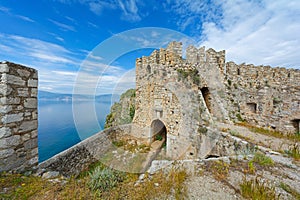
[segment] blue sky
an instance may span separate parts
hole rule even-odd
[[[155,48],[165,47],[167,43],[173,40],[188,41],[198,47],[205,45],[208,48],[213,48],[217,50],[226,49],[226,60],[231,61],[276,66],[300,68],[300,0],[264,0],[260,1],[252,0],[169,0],[165,1],[151,0],[147,1],[139,0],[113,0],[109,1],[93,0],[29,0],[25,1],[11,0],[0,0],[0,60],[7,60],[39,69],[39,88],[46,91],[62,93],[94,93],[101,94],[122,92],[127,88],[134,87],[134,66],[135,58],[143,55],[147,55]]]

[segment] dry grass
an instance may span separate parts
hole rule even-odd
[[[294,197],[296,198],[294,199],[300,199],[300,194],[294,189],[288,185],[282,182],[281,182],[279,186],[281,188],[290,194]]]
[[[242,196],[247,199],[260,200],[275,200],[280,198],[276,195],[275,188],[274,186],[269,186],[271,185],[267,182],[264,182],[261,178],[257,177],[256,178],[249,180],[248,181],[245,177],[244,179],[240,186]]]
[[[219,160],[218,161],[212,162],[207,164],[207,170],[211,172],[213,175],[215,179],[220,181],[225,179],[227,178],[229,174],[229,170],[230,166],[229,164],[223,161]]]
[[[276,131],[259,127],[254,126],[246,122],[238,122],[237,125],[243,126],[249,129],[250,131],[261,134],[274,137],[281,139],[286,139],[294,142],[299,141],[300,141],[300,134],[284,134],[278,131]]]
[[[97,188],[91,189],[91,177],[88,175],[98,168],[105,169],[105,167],[100,162],[91,166],[89,171],[81,174],[78,178],[71,178],[62,180],[59,182],[55,182],[43,179],[39,177],[29,176],[28,177],[20,174],[14,174],[0,173],[0,199],[32,199],[37,200],[44,199],[48,200],[57,199],[73,199],[150,199],[154,199],[169,198],[171,196],[176,199],[184,199],[186,196],[186,188],[184,182],[188,175],[184,170],[177,170],[173,169],[167,173],[161,172],[155,174],[150,178],[146,177],[143,182],[138,185],[135,185],[138,179],[138,174],[125,173],[123,178],[111,187],[107,187],[104,191],[101,187]]]

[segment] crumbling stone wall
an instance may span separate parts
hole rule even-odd
[[[242,64],[238,65],[232,62],[228,62],[226,65],[226,78],[224,83],[226,86],[226,97],[229,106],[227,108],[229,111],[232,119],[241,120],[245,120],[251,124],[273,129],[288,134],[293,134],[299,131],[300,107],[300,70],[296,69],[274,68],[267,66],[258,66]]]
[[[0,69],[1,74],[0,79],[0,154],[0,171],[17,170],[21,171],[26,169],[35,167],[38,163],[38,143],[37,139],[38,131],[37,133],[38,122],[37,101],[38,75],[37,70],[23,66],[8,62],[0,62]]]
[[[225,50],[218,52],[212,49],[205,50],[205,47],[198,48],[191,46],[186,49],[186,59],[182,58],[182,44],[177,42],[171,42],[167,48],[156,50],[149,56],[136,59],[136,111],[133,122],[136,127],[135,136],[151,141],[152,134],[151,125],[154,120],[159,120],[165,125],[167,132],[167,155],[173,158],[200,158],[204,157],[214,148],[213,146],[221,135],[205,127],[214,127],[214,120],[229,122],[241,120],[245,120],[257,126],[270,127],[285,133],[294,133],[299,130],[300,112],[300,71],[295,69],[274,68],[262,66],[258,67],[251,65],[238,65],[232,62],[225,63]]]

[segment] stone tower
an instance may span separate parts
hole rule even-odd
[[[188,158],[202,158],[208,155],[221,136],[214,128],[214,121],[235,122],[242,118],[256,125],[265,127],[272,126],[284,133],[299,131],[300,107],[300,75],[299,70],[274,69],[269,67],[256,67],[252,65],[247,66],[234,64],[233,62],[225,63],[225,50],[218,52],[212,49],[205,50],[205,47],[197,48],[193,46],[188,47],[186,51],[186,59],[182,58],[182,42],[171,42],[166,49],[154,50],[150,56],[136,59],[136,112],[133,121],[134,128],[133,133],[136,137],[142,138],[149,144],[155,139],[155,135],[161,130],[165,132],[167,155],[173,159]],[[279,85],[281,81],[287,83],[291,89],[286,89]],[[284,92],[290,96],[286,97],[279,93]],[[278,116],[284,116],[278,124]]]

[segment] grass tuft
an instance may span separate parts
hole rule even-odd
[[[257,177],[254,179],[248,180],[247,181],[245,177],[243,181],[240,185],[241,193],[243,197],[247,199],[260,200],[275,200],[280,198],[276,195],[275,188],[274,186],[268,186],[270,185],[266,182],[262,182],[264,181]]]
[[[258,152],[256,152],[252,160],[255,163],[259,164],[260,166],[267,167],[274,166],[274,161],[269,157],[262,153]]]

